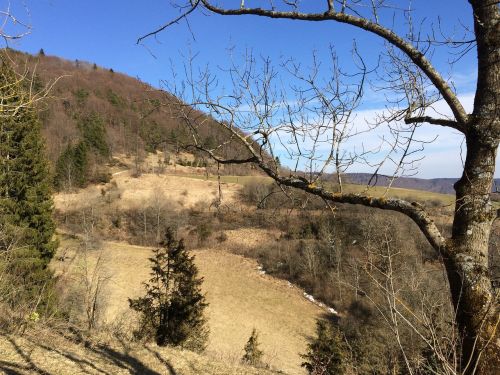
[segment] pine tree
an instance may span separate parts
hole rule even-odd
[[[9,58],[5,52],[0,52],[0,238],[0,273],[0,301],[3,308],[0,323],[4,329],[22,330],[27,324],[27,316],[38,318],[39,314],[50,312],[54,302],[52,273],[47,266],[55,251],[57,244],[53,239],[55,225],[52,219],[53,205],[50,188],[48,163],[45,157],[40,126],[29,91],[29,83],[12,69]]]
[[[82,134],[82,138],[76,145],[68,144],[57,160],[55,168],[54,185],[57,190],[70,190],[76,187],[80,188],[84,187],[90,182],[102,181],[107,179],[106,175],[101,173],[101,175],[95,173],[95,166],[105,161],[110,157],[111,153],[109,146],[106,141],[106,130],[104,122],[97,112],[92,112],[79,118],[78,127]],[[81,98],[88,94],[83,91],[78,91]],[[90,172],[94,169],[94,173]]]
[[[182,241],[177,241],[172,230],[168,229],[160,248],[154,250],[154,256],[150,258],[151,266],[151,277],[148,283],[145,283],[146,295],[137,299],[129,299],[130,307],[141,314],[140,328],[136,331],[136,336],[143,339],[154,338],[157,344],[161,346],[170,345],[183,347],[191,350],[200,351],[204,350],[208,336],[208,330],[203,313],[207,305],[205,298],[201,291],[202,278],[198,277],[198,271],[194,261],[194,257],[189,255]]]
[[[49,170],[41,134],[40,124],[24,79],[16,73],[11,67],[7,56],[3,53],[0,57],[0,98],[1,102],[0,111],[0,224],[5,228],[14,227],[23,230],[23,245],[32,247],[39,253],[39,257],[47,264],[58,245],[53,239],[55,225],[52,219],[53,203],[51,195]]]
[[[302,364],[302,367],[305,367],[309,374],[318,375],[341,375],[345,373],[344,354],[344,344],[338,328],[330,322],[323,320],[316,321],[316,336],[308,345],[308,353],[302,356],[307,361]]]
[[[242,358],[242,362],[243,362],[252,366],[262,366],[262,360],[263,352],[259,348],[258,335],[256,329],[254,328],[244,348],[245,353]]]

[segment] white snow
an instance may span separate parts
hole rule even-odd
[[[311,295],[310,295],[305,292],[303,294],[306,299],[315,304],[319,307],[326,309],[329,313],[336,315],[338,315],[338,312],[333,308],[328,306],[321,302],[315,300],[315,298]]]

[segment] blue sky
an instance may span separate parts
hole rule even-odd
[[[350,64],[352,45],[354,38],[367,63],[374,63],[383,47],[381,40],[348,26],[331,22],[314,23],[246,17],[205,16],[199,12],[190,17],[190,29],[184,21],[162,33],[156,38],[150,38],[142,45],[136,45],[137,38],[161,25],[178,14],[168,0],[127,1],[107,0],[70,1],[66,0],[12,0],[13,10],[19,18],[31,24],[33,28],[31,34],[10,45],[14,48],[35,54],[42,47],[47,55],[55,55],[72,60],[76,59],[89,61],[137,77],[155,86],[163,79],[168,79],[171,60],[178,67],[182,65],[183,58],[190,50],[198,54],[196,61],[201,66],[208,64],[215,69],[219,66],[226,66],[228,61],[228,48],[234,47],[237,55],[249,47],[255,54],[270,57],[275,61],[288,57],[307,63],[311,58],[311,51],[316,51],[320,59],[326,58],[329,45],[333,45],[342,63]],[[458,138],[456,134],[432,127],[421,129],[426,134],[439,133],[439,141],[429,147],[421,164],[419,177],[457,177],[461,174]],[[471,25],[470,7],[466,1],[446,0],[435,1],[423,0],[413,0],[417,22],[424,17],[449,33],[456,31],[458,36],[463,34],[460,24]],[[446,74],[450,73],[456,83],[459,94],[470,104],[470,95],[474,90],[475,55],[471,52],[450,70],[447,61],[450,55],[435,53],[435,65]],[[363,109],[370,110],[385,106],[380,96],[368,93]],[[257,0],[246,0],[247,5],[263,3]],[[394,27],[403,31],[405,25],[397,22]],[[28,14],[20,4],[25,4]],[[427,13],[431,5],[433,12]],[[393,1],[397,4],[406,2]],[[234,5],[240,1],[233,0]]]

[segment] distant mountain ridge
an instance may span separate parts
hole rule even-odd
[[[421,190],[445,194],[454,194],[455,192],[453,186],[458,179],[459,178],[439,178],[427,179],[411,177],[400,177],[393,182],[392,186],[395,187],[409,189]],[[348,183],[359,184],[367,184],[372,176],[372,174],[366,173],[349,173],[344,176],[344,180]],[[371,183],[372,185],[381,186],[388,186],[391,177],[387,176],[379,175],[376,180],[374,179]],[[494,182],[493,191],[495,191],[495,184],[500,191],[500,179],[495,179]]]

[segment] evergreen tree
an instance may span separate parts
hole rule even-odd
[[[70,190],[76,187],[84,187],[87,182],[88,170],[87,146],[84,142],[80,142],[75,146],[68,144],[66,148],[61,154],[57,160],[55,168],[54,185],[57,190]]]
[[[341,375],[345,373],[344,356],[344,344],[339,330],[330,322],[323,320],[316,321],[316,336],[308,345],[308,353],[302,356],[307,361],[302,364],[310,374],[317,375]]]
[[[262,366],[262,360],[263,352],[259,348],[258,335],[256,329],[254,328],[244,348],[245,353],[242,358],[243,362],[252,366]]]
[[[146,295],[137,299],[129,299],[130,307],[141,314],[140,328],[136,331],[137,338],[154,338],[157,344],[161,346],[170,345],[183,347],[191,350],[200,351],[204,350],[208,336],[208,330],[203,313],[207,305],[205,298],[201,291],[202,278],[198,277],[198,271],[194,261],[194,257],[189,255],[182,241],[177,241],[172,230],[168,229],[160,248],[154,250],[154,256],[150,259],[152,272],[149,282],[145,283]]]
[[[79,121],[78,126],[81,132],[83,137],[83,141],[88,148],[91,148],[98,152],[100,156],[106,157],[110,157],[110,151],[109,146],[106,141],[106,130],[104,122],[97,112],[93,112],[88,115],[83,116]]]
[[[55,230],[55,225],[52,219],[53,204],[51,193],[48,163],[44,153],[44,146],[42,141],[40,124],[24,80],[9,66],[9,58],[5,55],[0,55],[0,96],[2,103],[0,107],[0,223],[3,228],[15,227],[23,230],[23,245],[32,247],[47,264],[55,250],[57,245],[53,238]]]
[[[108,159],[111,154],[110,148],[106,141],[106,129],[103,121],[98,113],[93,112],[80,118],[78,123],[78,127],[82,135],[82,140],[75,145],[68,144],[65,150],[60,154],[55,167],[54,185],[57,190],[70,190],[75,187],[83,187],[91,181],[99,181],[106,180],[107,176],[92,175],[91,171],[93,166]],[[77,90],[78,97],[86,97],[87,93],[82,90]],[[94,154],[95,158],[91,159]]]
[[[53,204],[50,190],[48,162],[45,157],[39,122],[29,92],[29,82],[15,72],[10,65],[9,57],[3,51],[0,55],[0,236],[0,299],[2,310],[0,325],[5,329],[19,330],[25,327],[28,319],[38,319],[39,315],[50,311],[54,301],[52,273],[47,266],[58,245],[53,239],[55,227],[52,217]]]

